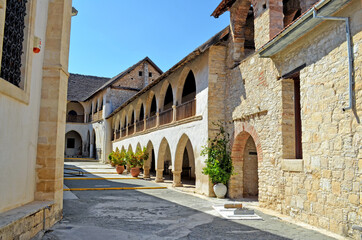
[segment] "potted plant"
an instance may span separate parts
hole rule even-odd
[[[135,151],[137,152],[135,153],[131,150],[127,152],[126,156],[127,162],[130,166],[131,170],[130,171],[132,176],[137,178],[140,173],[140,167],[142,167],[145,160],[146,161],[148,158],[148,154],[146,146],[145,148],[144,146],[143,150],[139,148]]]
[[[209,176],[211,181],[214,185],[213,188],[215,195],[219,198],[224,198],[227,191],[227,187],[226,186],[230,178],[233,173],[233,167],[232,163],[230,146],[229,141],[229,134],[225,130],[221,123],[215,124],[214,125],[218,127],[219,131],[213,139],[209,138],[208,143],[205,147],[204,145],[201,152],[201,156],[207,156],[205,161],[206,167],[204,167],[202,173]]]
[[[117,146],[116,151],[111,152],[108,157],[111,163],[111,165],[116,167],[116,170],[118,174],[122,174],[124,170],[124,166],[126,163],[126,154],[125,150],[119,151],[119,150]]]

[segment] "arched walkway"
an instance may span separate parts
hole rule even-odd
[[[169,144],[165,137],[163,138],[160,145],[158,153],[158,156],[156,170],[156,182],[163,182],[163,175],[164,169],[167,174],[170,174],[172,163],[171,153]]]
[[[236,132],[232,148],[232,157],[235,175],[232,176],[229,183],[229,198],[258,197],[258,165],[262,160],[262,151],[260,141],[255,129],[247,123],[242,123],[240,127],[240,132],[237,134]]]
[[[91,146],[92,146],[91,158],[92,157],[96,159],[98,159],[97,152],[96,137],[96,133],[94,129],[93,130],[93,134],[92,132],[93,137]]]
[[[68,157],[82,157],[82,139],[79,133],[75,131],[71,131],[65,134],[65,156]]]
[[[189,184],[192,178],[194,179],[193,184],[194,186],[195,182],[195,159],[193,149],[191,142],[186,134],[183,134],[180,139],[177,145],[175,159],[175,165],[173,169],[173,186],[178,187],[182,186],[182,179],[186,180],[187,179]]]
[[[144,178],[150,178],[150,177],[155,175],[156,171],[155,157],[153,144],[150,140],[147,145],[147,151],[149,155],[149,156],[148,160],[144,163]]]

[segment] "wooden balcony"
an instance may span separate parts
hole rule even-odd
[[[127,128],[122,128],[121,133],[121,137],[125,137],[127,134]]]
[[[67,115],[67,122],[82,123],[84,123],[84,115]]]
[[[159,114],[159,124],[162,125],[169,123],[171,123],[173,119],[173,109],[171,108]]]
[[[134,134],[135,126],[134,124],[130,125],[128,127],[128,135],[130,135]]]
[[[120,137],[120,131],[118,129],[116,132],[116,139],[120,139],[121,135]]]
[[[156,127],[157,119],[157,115],[153,115],[155,116],[149,117],[146,121],[146,129],[150,129],[151,128]]]
[[[176,119],[177,121],[180,120],[194,116],[196,113],[196,99],[195,99],[188,102],[182,104],[178,106],[177,105],[176,112]]]
[[[144,125],[145,125],[143,120],[142,120],[136,123],[136,132],[140,132],[144,130]]]
[[[103,116],[103,110],[102,110],[100,111],[99,111],[93,114],[93,118],[92,121],[97,121],[102,120]]]

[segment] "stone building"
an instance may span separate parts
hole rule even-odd
[[[66,99],[68,72],[68,58],[72,4],[72,0],[30,0],[26,1],[0,0],[0,59],[1,63],[0,80],[0,196],[0,239],[29,239],[40,231],[48,228],[62,218],[63,192],[63,157],[65,122]]]
[[[157,181],[162,181],[165,174],[172,174],[174,186],[182,186],[183,177],[195,178],[195,192],[213,196],[212,186],[207,178],[201,173],[204,166],[204,158],[200,156],[201,147],[215,132],[212,122],[222,120],[232,138],[232,157],[236,174],[230,179],[228,195],[232,199],[249,198],[258,199],[260,206],[271,209],[312,225],[346,236],[358,238],[361,233],[357,230],[362,224],[361,216],[362,130],[360,119],[362,112],[362,90],[361,77],[362,9],[360,0],[260,0],[223,0],[211,16],[217,17],[230,10],[230,26],[216,35],[116,109],[106,119],[109,125],[107,142],[112,140],[112,148],[135,149],[139,147],[147,147],[151,156],[144,166],[145,178],[155,171]]]
[[[106,148],[110,149],[111,142],[105,140],[108,138],[106,129],[110,128],[104,119],[123,103],[156,79],[163,73],[152,60],[146,57],[116,76],[110,79],[98,77],[75,74],[70,74],[68,85],[67,107],[65,145],[64,154],[66,158],[77,158],[82,157],[98,159],[103,162],[107,159]]]

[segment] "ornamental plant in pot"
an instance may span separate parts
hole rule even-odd
[[[227,190],[227,184],[230,178],[233,173],[233,167],[232,163],[230,146],[229,141],[229,134],[225,130],[222,124],[220,122],[213,124],[218,127],[219,131],[213,139],[209,138],[207,145],[203,146],[201,156],[205,156],[207,157],[205,161],[206,167],[204,167],[202,173],[209,176],[211,181],[214,185],[213,188],[215,195],[219,198],[224,198],[226,194]]]
[[[125,150],[119,151],[118,147],[117,149],[116,147],[116,151],[112,151],[109,155],[108,157],[111,163],[111,165],[116,167],[116,170],[118,174],[122,174],[124,170],[124,166],[126,163],[126,154]]]
[[[143,150],[139,148],[135,151],[137,152],[135,153],[131,150],[127,152],[126,156],[127,162],[130,165],[131,169],[131,175],[134,177],[138,177],[138,176],[140,173],[140,167],[142,167],[145,160],[146,161],[148,158],[148,154],[146,146],[145,148],[144,146]]]

